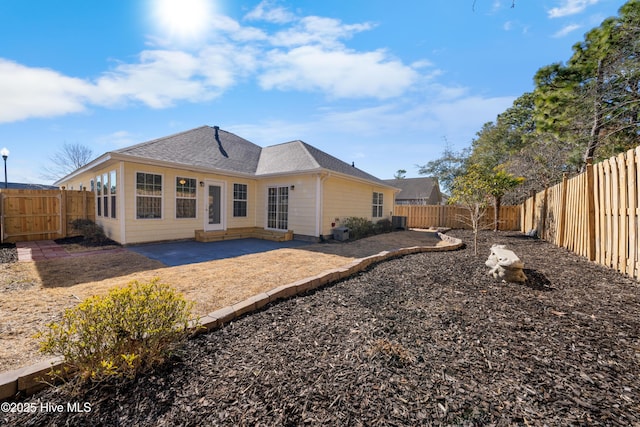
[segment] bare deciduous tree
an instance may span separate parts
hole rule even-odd
[[[65,143],[60,150],[51,155],[50,159],[51,165],[43,167],[42,178],[55,181],[65,176],[88,163],[91,159],[93,155],[92,150],[88,147],[79,143]]]

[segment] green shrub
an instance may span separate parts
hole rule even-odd
[[[342,220],[342,225],[349,229],[349,235],[350,239],[355,240],[376,234],[386,233],[392,231],[392,225],[390,219],[381,219],[375,224],[365,218],[355,217],[349,217]]]
[[[388,233],[392,231],[392,224],[390,220],[385,218],[378,221],[375,226],[375,230],[376,234]]]
[[[375,228],[372,222],[364,218],[354,217],[346,217],[342,222],[342,226],[349,228],[349,238],[355,240],[375,234]]]
[[[72,227],[82,235],[87,242],[98,244],[104,243],[110,240],[109,239],[104,232],[102,227],[91,220],[87,219],[76,219],[71,222]]]
[[[182,295],[165,284],[160,284],[157,278],[148,283],[131,282],[125,287],[112,289],[107,295],[90,297],[75,307],[65,310],[62,320],[48,325],[48,331],[40,334],[41,342],[41,352],[49,354],[62,355],[71,368],[77,370],[84,380],[100,381],[111,378],[133,378],[139,373],[161,364],[186,340],[191,333],[189,327],[193,303],[186,301]]]

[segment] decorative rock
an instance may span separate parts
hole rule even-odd
[[[506,249],[506,245],[500,245],[494,244],[491,248],[491,252],[485,264],[490,268],[489,274],[498,279],[501,279],[508,282],[525,282],[527,278],[523,271],[524,264],[513,251]]]

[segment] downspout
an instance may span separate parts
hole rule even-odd
[[[326,173],[319,173],[316,178],[316,233],[316,237],[321,238],[324,203],[323,185],[325,181],[330,175]]]

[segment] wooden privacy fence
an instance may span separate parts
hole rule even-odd
[[[407,227],[414,228],[445,227],[452,228],[471,229],[469,211],[463,207],[455,205],[394,205],[394,216],[407,216]],[[499,230],[520,230],[520,206],[500,206]],[[481,222],[481,228],[493,229],[494,208],[489,207]]]
[[[93,193],[85,191],[45,190],[26,190],[0,189],[0,234],[3,242],[11,242],[52,239],[68,237],[73,231],[69,224],[76,219],[89,219],[95,222],[95,198]]]
[[[639,204],[640,198],[640,146],[594,165],[589,165],[585,172],[570,179],[564,178],[562,182],[531,197],[522,206],[522,231],[536,229],[540,237],[559,246],[564,247],[591,260],[637,279],[640,278],[640,238],[638,224],[640,216]]]

